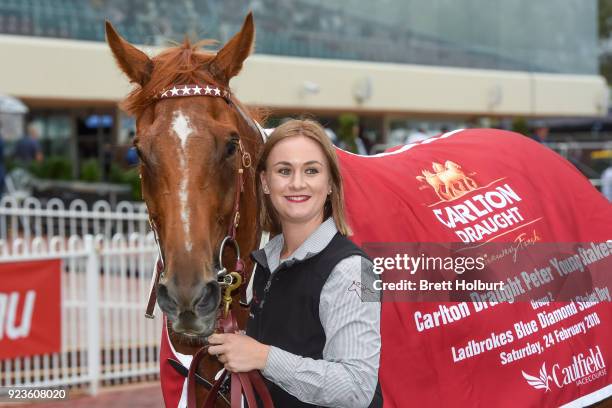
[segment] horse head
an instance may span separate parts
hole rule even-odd
[[[447,160],[444,165],[445,168],[448,169],[452,169],[454,170],[461,169],[461,166],[449,160]]]
[[[430,170],[423,169],[422,172],[423,177],[427,178],[428,179],[436,176],[436,174],[429,171]]]
[[[433,170],[437,173],[441,172],[445,170],[445,168],[442,164],[435,162],[433,162],[432,165]]]
[[[152,226],[158,238],[163,265],[163,273],[158,285],[158,304],[171,323],[171,329],[186,341],[202,340],[213,332],[221,297],[218,273],[224,267],[233,268],[238,245],[244,254],[255,248],[257,233],[254,169],[250,164],[250,157],[256,156],[262,143],[255,125],[229,91],[229,82],[241,69],[253,46],[254,28],[252,14],[248,14],[240,31],[216,53],[201,49],[208,41],[192,44],[186,38],[183,44],[170,48],[151,58],[122,38],[110,23],[106,23],[107,41],[118,66],[136,87],[122,103],[122,108],[136,117],[137,135],[133,143],[139,154],[143,198],[147,205]],[[225,236],[230,236],[232,251],[219,251]],[[231,231],[239,221],[240,227],[234,238]]]

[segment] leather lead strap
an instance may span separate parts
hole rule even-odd
[[[163,264],[162,259],[158,257],[155,268],[151,283],[151,287],[149,293],[149,297],[145,313],[145,317],[150,319],[154,319],[154,311],[156,303],[157,295],[157,289],[160,277],[163,270]]]
[[[235,196],[232,216],[229,223],[228,228],[228,234],[235,242],[237,229],[240,219],[240,201],[241,193],[243,189],[243,170],[242,165],[238,170],[236,177],[235,190]]]
[[[253,370],[245,373],[231,373],[231,388],[230,392],[231,398],[231,408],[241,408],[242,404],[242,394],[246,399],[249,407],[257,407],[257,394],[261,400],[264,408],[275,408],[268,390],[258,370]],[[187,408],[197,408],[195,387],[196,383],[196,372],[203,357],[207,352],[207,347],[203,347],[195,354],[189,369],[188,380]],[[216,380],[208,394],[201,408],[213,408],[218,397],[219,390],[224,382],[228,372],[227,370],[223,370],[221,376]],[[235,318],[231,311],[221,322],[221,330],[225,333],[236,333],[239,329]]]
[[[187,397],[187,402],[188,408],[197,408],[196,395],[196,377],[195,375],[200,363],[203,358],[207,353],[207,347],[202,347],[194,356],[190,365],[187,379],[188,383],[187,386],[188,390]],[[216,396],[219,389],[223,381],[216,381],[211,390],[209,395],[214,395],[216,401]],[[222,375],[219,380],[223,379],[225,375]]]
[[[259,371],[254,370],[246,373],[250,379],[256,391],[263,403],[264,407],[274,407],[273,400],[272,402],[271,396],[267,387],[265,384]]]

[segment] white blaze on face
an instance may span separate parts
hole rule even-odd
[[[180,141],[180,145],[178,149],[179,166],[183,176],[181,180],[179,192],[179,201],[181,208],[181,220],[183,224],[183,228],[185,235],[185,247],[188,252],[191,252],[192,248],[192,243],[190,237],[189,210],[187,206],[188,202],[188,182],[189,176],[186,161],[186,149],[188,138],[193,132],[192,127],[191,129],[189,118],[186,116],[179,110],[173,114],[172,128]]]

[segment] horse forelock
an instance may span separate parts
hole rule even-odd
[[[228,84],[222,84],[207,70],[208,64],[217,56],[215,52],[205,49],[208,46],[215,45],[218,41],[209,39],[197,41],[194,45],[186,38],[182,44],[178,44],[163,51],[152,59],[153,69],[147,83],[142,86],[138,85],[131,92],[121,103],[121,107],[127,112],[137,117],[141,115],[145,109],[156,101],[159,94],[163,90],[176,85],[207,83],[228,88]],[[263,123],[269,114],[265,109],[249,107],[244,109],[256,122]],[[233,100],[235,104],[240,104],[237,100]]]
[[[138,85],[121,104],[122,109],[133,115],[139,116],[145,108],[154,102],[161,91],[176,84],[183,84],[205,82],[213,84],[217,82],[206,69],[207,65],[213,60],[216,54],[203,48],[217,43],[213,40],[204,40],[191,44],[187,38],[182,44],[169,48],[152,58],[153,68],[149,80],[142,86]]]

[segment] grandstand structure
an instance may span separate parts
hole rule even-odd
[[[195,38],[214,38],[223,43],[236,32],[249,9],[254,12],[257,34],[255,53],[247,62],[240,76],[231,82],[235,93],[244,103],[271,108],[276,117],[309,112],[333,124],[337,115],[348,111],[359,115],[377,143],[387,141],[391,128],[426,122],[458,126],[482,118],[590,117],[606,115],[608,104],[608,89],[597,68],[597,9],[595,0],[513,0],[480,0],[423,2],[418,0],[348,0],[337,3],[319,0],[173,0],[0,0],[0,51],[1,59],[0,92],[21,98],[31,109],[30,118],[41,124],[48,154],[70,155],[74,159],[103,156],[105,146],[126,143],[133,122],[118,110],[117,103],[129,90],[129,84],[117,70],[104,40],[104,21],[109,19],[123,36],[152,55],[171,41],[181,41],[185,34]]]

